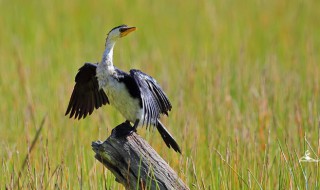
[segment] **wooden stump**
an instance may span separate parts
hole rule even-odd
[[[95,158],[103,164],[108,169],[113,173],[116,178],[116,181],[124,185],[126,189],[156,189],[165,190],[167,189],[172,190],[189,189],[182,181],[169,165],[167,164],[151,146],[137,134],[133,132],[133,133],[125,137],[116,137],[113,132],[109,138],[104,142],[98,141],[92,143],[92,147],[95,153],[96,153]],[[123,123],[117,127],[122,127],[129,124]]]

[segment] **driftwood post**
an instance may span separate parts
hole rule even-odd
[[[172,190],[189,189],[182,181],[174,171],[147,142],[134,132],[126,137],[117,137],[113,131],[110,137],[106,140],[104,142],[98,141],[92,143],[92,147],[95,153],[96,153],[95,158],[103,164],[108,169],[113,173],[116,178],[116,181],[124,185],[126,189],[156,189],[165,190],[167,189]],[[124,123],[115,128],[122,127],[128,124]]]

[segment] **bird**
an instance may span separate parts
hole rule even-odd
[[[112,29],[108,34],[106,38],[105,47],[100,63],[85,63],[78,71],[75,78],[75,84],[70,99],[65,115],[70,117],[68,118],[83,119],[92,114],[94,110],[98,109],[104,105],[109,104],[117,109],[122,115],[126,119],[124,123],[128,124],[133,123],[127,131],[122,128],[117,134],[123,135],[127,135],[136,130],[138,126],[146,126],[146,128],[151,126],[156,127],[165,143],[168,147],[181,154],[181,150],[178,144],[160,120],[160,115],[166,115],[173,108],[167,96],[155,79],[139,70],[135,69],[131,69],[128,73],[121,70],[114,66],[113,61],[113,52],[116,42],[121,38],[136,30],[136,27],[130,27],[123,24]]]

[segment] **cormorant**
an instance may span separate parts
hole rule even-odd
[[[172,147],[175,151],[181,153],[179,146],[171,135],[166,129],[159,119],[161,114],[168,114],[172,107],[168,98],[156,81],[150,76],[136,69],[131,70],[127,73],[117,68],[113,65],[113,48],[118,39],[125,36],[131,32],[136,30],[136,27],[129,27],[126,25],[121,25],[112,29],[108,34],[106,39],[105,48],[100,64],[85,63],[79,70],[75,78],[75,84],[65,116],[70,114],[70,118],[74,117],[79,119],[84,118],[95,110],[104,105],[109,104],[115,107],[126,119],[126,123],[130,124],[131,121],[134,125],[125,134],[135,131],[138,126],[155,126],[158,130],[161,136],[168,147]]]

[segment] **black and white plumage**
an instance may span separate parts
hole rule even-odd
[[[125,25],[121,25],[112,29],[108,34],[106,41],[106,47],[101,62],[98,64],[85,63],[79,70],[75,78],[76,83],[74,87],[66,113],[66,115],[79,119],[84,118],[95,110],[104,105],[109,104],[116,108],[126,119],[127,122],[135,123],[131,130],[135,130],[139,126],[156,126],[163,139],[168,147],[172,147],[176,151],[181,153],[179,146],[171,135],[166,129],[159,119],[161,114],[169,115],[168,114],[172,107],[170,102],[166,95],[156,81],[150,76],[138,70],[133,69],[128,73],[125,72],[113,66],[113,48],[117,40],[122,37],[135,30],[135,27],[129,27]]]

